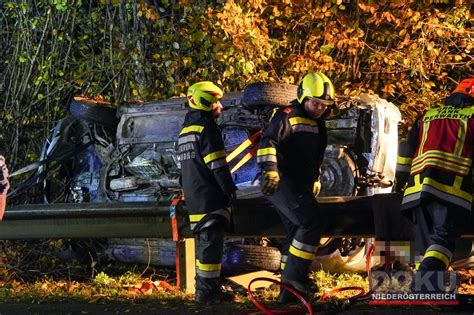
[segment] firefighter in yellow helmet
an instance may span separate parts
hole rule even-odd
[[[474,149],[474,78],[464,79],[445,101],[445,106],[428,110],[423,116],[416,121],[407,137],[406,141],[400,143],[397,164],[395,189],[400,192],[404,192],[401,208],[402,212],[414,221],[415,225],[414,231],[416,244],[420,254],[424,255],[419,268],[420,275],[427,272],[447,270],[455,248],[455,241],[460,235],[464,222],[469,222],[469,216],[472,206],[472,164]],[[432,284],[436,284],[438,279],[432,279]]]
[[[205,81],[193,84],[188,90],[187,94],[189,109],[179,136],[178,145],[178,155],[181,165],[181,181],[189,216],[191,227],[196,239],[196,291],[195,300],[199,303],[217,302],[227,297],[220,291],[220,281],[221,261],[223,252],[224,230],[230,226],[231,219],[230,203],[235,197],[236,187],[232,179],[226,160],[226,154],[221,132],[214,119],[221,114],[222,106],[219,100],[223,97],[223,91],[211,82]]]
[[[276,208],[286,229],[288,235],[286,244],[282,249],[282,282],[292,287],[307,297],[311,297],[317,289],[307,277],[308,269],[316,252],[323,229],[324,219],[313,193],[313,186],[318,180],[327,142],[326,126],[321,118],[334,103],[335,93],[333,85],[327,76],[319,72],[310,72],[304,76],[298,87],[296,99],[288,106],[277,110],[263,134],[257,154],[257,161],[262,171],[261,186],[262,191]],[[290,302],[295,298],[283,288],[278,299],[282,303]]]

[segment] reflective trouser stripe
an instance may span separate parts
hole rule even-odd
[[[203,214],[195,214],[189,215],[190,225],[191,230],[193,230],[197,223],[207,215],[212,214],[216,214],[225,217],[226,221],[230,221],[230,215],[231,209],[229,208],[222,208],[224,209],[219,209],[209,213]]]
[[[197,224],[206,214],[192,214],[194,215],[189,215],[190,225],[190,229],[193,230]]]
[[[427,248],[426,252],[435,251],[444,254],[448,259],[449,262],[452,258],[453,253],[448,249],[442,245],[434,244],[432,245],[431,245]]]
[[[277,161],[277,156],[275,155],[264,155],[262,156],[258,156],[257,159],[257,163],[274,162],[276,163]]]
[[[213,278],[220,277],[221,269],[221,263],[207,264],[202,263],[198,260],[196,260],[196,272],[200,277],[207,278]]]
[[[192,223],[198,222],[207,214],[192,214],[194,215],[189,215],[190,222],[194,222]]]
[[[449,260],[450,261],[449,257],[443,253],[433,250],[431,250],[426,252],[423,258],[423,260],[430,257],[435,258],[442,261],[445,264],[446,268],[449,264]]]
[[[280,265],[280,269],[283,270],[284,270],[286,266],[286,262],[288,257],[287,255],[282,255],[281,258]]]
[[[272,155],[277,155],[276,148],[270,147],[266,147],[268,148],[262,148],[258,149],[257,154],[257,156]]]
[[[295,247],[292,244],[289,249],[290,254],[306,260],[313,260],[315,256],[316,255],[312,252],[309,252],[298,249]]]
[[[292,243],[291,245],[295,247],[297,249],[302,250],[307,252],[316,253],[318,246],[316,246],[305,244],[296,240],[297,239],[293,239]]]

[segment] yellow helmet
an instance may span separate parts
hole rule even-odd
[[[209,81],[203,81],[194,84],[188,88],[187,95],[189,105],[191,108],[206,111],[212,111],[212,104],[220,100],[223,96],[223,91],[217,86],[213,83]]]
[[[332,83],[327,76],[320,72],[310,72],[305,75],[299,84],[297,91],[297,99],[300,104],[306,97],[310,97],[317,98],[323,100],[333,101],[335,97],[335,91]]]

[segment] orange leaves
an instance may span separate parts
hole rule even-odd
[[[129,285],[127,289],[129,294],[134,295],[151,295],[157,292],[161,292],[165,291],[172,292],[177,292],[177,289],[172,286],[166,282],[164,281],[154,281],[152,282],[148,280],[144,280],[137,284]]]
[[[137,16],[142,17],[142,16],[149,20],[153,22],[155,22],[159,17],[158,13],[155,7],[146,3],[142,1],[137,4]]]
[[[386,84],[388,85],[384,85],[382,89],[380,90],[385,93],[383,94],[388,94],[392,96],[394,95],[395,91],[395,85],[393,84]]]
[[[358,2],[358,5],[361,10],[365,12],[371,12],[369,13],[374,14],[378,9],[378,5],[373,5],[365,4],[361,2]]]

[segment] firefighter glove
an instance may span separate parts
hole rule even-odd
[[[403,194],[405,190],[406,185],[407,184],[399,181],[395,181],[394,189],[396,193],[401,193]]]
[[[314,196],[318,196],[321,190],[321,182],[318,180],[314,182],[313,187],[313,192]]]
[[[263,174],[263,177],[261,181],[261,191],[262,191],[264,195],[271,195],[277,190],[280,180],[280,179],[279,175],[277,171],[268,171]]]

